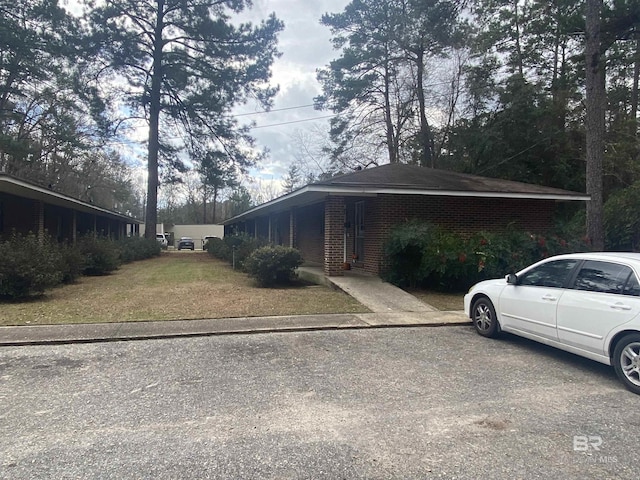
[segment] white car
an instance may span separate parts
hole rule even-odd
[[[494,337],[503,331],[531,339],[614,367],[616,373],[627,388],[636,394],[640,394],[640,259],[640,253],[607,253],[601,252],[560,255],[543,260],[503,279],[483,281],[472,287],[464,298],[464,309],[479,334],[486,337]]]
[[[156,238],[157,242],[162,246],[160,247],[164,249],[168,247],[168,242],[166,237],[162,234],[156,234]]]

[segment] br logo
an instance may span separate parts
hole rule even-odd
[[[580,451],[584,452],[590,450],[599,451],[601,446],[603,442],[602,437],[597,435],[577,435],[573,437],[573,447],[574,451]]]

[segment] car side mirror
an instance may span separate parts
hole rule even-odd
[[[513,274],[509,274],[505,277],[506,279],[507,284],[513,285],[517,285],[518,279],[516,275],[512,273]]]

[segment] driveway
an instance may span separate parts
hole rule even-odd
[[[329,479],[450,478],[465,479],[564,478],[636,478],[640,455],[635,444],[640,418],[640,398],[624,390],[608,367],[512,336],[496,341],[479,338],[469,326],[429,328],[401,328],[241,335],[53,346],[7,347],[0,348],[0,478],[231,478]]]

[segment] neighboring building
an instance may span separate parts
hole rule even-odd
[[[140,222],[134,218],[93,205],[55,191],[0,172],[0,238],[6,238],[13,231],[25,234],[31,232],[41,235],[45,232],[61,241],[69,241],[75,243],[78,235],[93,233],[105,235],[117,239],[130,235],[138,235]]]
[[[224,222],[226,234],[243,231],[274,243],[292,246],[299,249],[307,263],[321,265],[326,275],[343,275],[343,262],[352,262],[353,268],[377,274],[384,270],[383,243],[394,226],[412,219],[428,221],[464,235],[469,235],[479,231],[500,231],[513,224],[529,231],[543,233],[553,227],[553,218],[558,202],[576,201],[583,202],[589,200],[589,196],[581,193],[517,182],[482,177],[403,164],[389,164],[348,174],[311,184],[247,211]]]
[[[206,236],[215,236],[221,238],[224,236],[224,226],[216,224],[201,224],[183,225],[157,224],[156,229],[156,233],[165,234],[169,234],[169,245],[176,246],[181,237],[189,237],[194,239],[195,247],[197,249],[202,249],[203,241]],[[141,227],[141,235],[144,235],[144,224]]]

